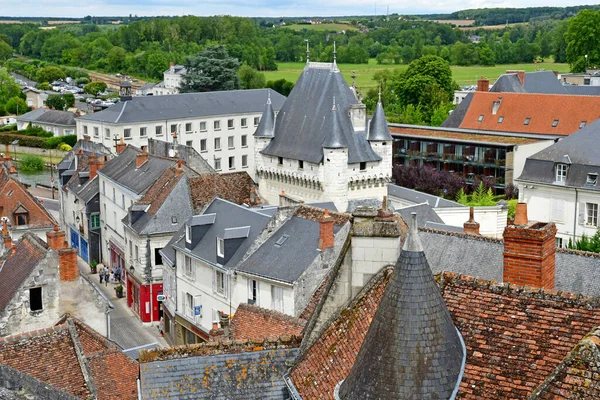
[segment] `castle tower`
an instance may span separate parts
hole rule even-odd
[[[335,103],[335,96],[333,99],[332,115],[330,119],[331,125],[322,147],[323,155],[323,191],[329,199],[334,202],[338,210],[346,210],[348,203],[348,185],[347,181],[348,161],[348,142],[342,130],[339,112]]]
[[[270,92],[268,92],[268,98],[265,107],[265,111],[264,111],[258,126],[254,134],[254,147],[255,167],[257,168],[264,165],[263,158],[260,153],[266,148],[274,137],[275,127],[275,115],[270,96]]]
[[[384,111],[381,100],[381,88],[379,91],[379,97],[375,112],[370,122],[367,139],[371,145],[371,148],[382,158],[382,166],[384,170],[389,170],[391,173],[392,165],[393,140],[389,130]]]

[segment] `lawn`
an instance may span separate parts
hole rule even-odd
[[[358,30],[358,28],[352,25],[347,24],[333,23],[321,24],[297,24],[287,25],[283,27],[288,28],[298,31],[301,31],[305,29],[309,30],[320,31],[332,31],[339,32],[345,30]]]
[[[491,84],[502,74],[507,70],[524,70],[529,73],[538,69],[555,70],[562,72],[569,72],[568,64],[554,63],[547,62],[534,65],[533,63],[519,64],[498,65],[490,67],[482,66],[470,66],[466,67],[456,66],[452,66],[453,78],[460,86],[476,84],[477,79],[482,76],[489,78]],[[358,88],[365,90],[372,87],[376,87],[378,84],[371,79],[375,71],[386,69],[401,68],[405,68],[405,65],[378,65],[374,59],[370,59],[368,64],[337,64],[349,85],[352,80],[352,71],[356,71],[356,84]],[[304,63],[280,63],[278,65],[278,71],[269,71],[265,73],[267,80],[275,80],[284,78],[289,81],[295,82],[298,78],[305,65]]]

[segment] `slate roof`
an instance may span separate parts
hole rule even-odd
[[[474,96],[474,92],[467,94],[467,95],[457,107],[453,110],[445,121],[440,125],[443,127],[448,127],[459,128],[469,108]]]
[[[319,246],[320,223],[295,216],[287,221],[276,231],[257,249],[247,258],[239,264],[236,270],[250,274],[289,283],[295,283],[299,278],[321,253]],[[340,230],[340,225],[334,225],[334,234]]]
[[[490,89],[490,92],[503,92],[526,93],[549,94],[569,94],[565,86],[562,85],[553,71],[537,71],[533,72],[525,72],[523,84],[516,73],[512,73],[502,74],[496,81]]]
[[[76,114],[72,112],[66,111],[62,111],[47,109],[43,109],[39,108],[22,115],[17,118],[19,121],[23,121],[56,125],[64,126],[69,127],[75,127],[76,123],[75,122]]]
[[[275,339],[284,336],[293,336],[300,337],[307,321],[275,311],[252,305],[241,303],[236,310],[230,325],[232,340],[240,340],[261,341],[267,338]]]
[[[263,114],[261,118],[258,126],[254,134],[255,137],[267,137],[271,138],[274,136],[275,122],[275,114],[273,110],[272,102],[270,96],[269,96],[267,100]]]
[[[426,203],[433,208],[461,208],[465,206],[456,202],[448,200],[438,196],[436,196],[397,185],[393,184],[388,184],[388,195],[395,197],[417,204]]]
[[[380,100],[377,104],[376,109],[372,118],[369,124],[368,140],[373,141],[388,141],[392,139],[388,126],[383,107]]]
[[[95,196],[99,194],[99,180],[97,176],[95,178],[88,182],[77,192],[77,196],[85,203],[87,203],[92,200]]]
[[[188,399],[240,400],[253,399],[284,400],[290,398],[282,378],[287,369],[286,363],[291,361],[297,354],[298,339],[288,338],[275,341],[240,341],[210,342],[200,345],[184,346],[168,349],[157,349],[153,351],[141,351],[140,356],[140,375],[142,398],[150,400],[167,398]]]
[[[106,164],[98,173],[127,188],[137,194],[141,194],[148,189],[165,170],[176,163],[174,160],[148,155],[148,161],[143,164],[140,168],[136,168],[136,155],[142,151],[132,146],[127,146],[119,155],[106,163]]]
[[[189,252],[185,250],[185,224],[181,228],[170,243],[174,247],[180,251],[186,251],[186,254],[190,254],[215,265],[217,264],[217,254],[216,250],[217,242],[216,237],[222,238],[227,228],[250,227],[248,236],[237,249],[231,258],[222,266],[225,268],[233,268],[239,263],[246,252],[258,236],[266,226],[271,217],[249,208],[245,208],[219,198],[215,198],[205,210],[203,214],[216,214],[215,221],[211,225],[195,248]]]
[[[565,183],[561,186],[584,188],[592,190],[600,190],[600,184],[593,185],[587,184],[587,174],[600,174],[600,151],[598,151],[598,138],[600,134],[600,120],[589,125],[543,150],[527,158],[522,174],[517,179],[550,184],[555,183],[556,172],[555,167],[557,163],[569,164]]]
[[[35,234],[27,232],[16,242],[16,249],[5,254],[0,260],[0,312],[4,310],[13,297],[41,260],[45,258],[48,251],[48,247],[46,243]]]
[[[417,223],[421,226],[425,226],[426,223],[431,222],[436,223],[443,224],[444,222],[433,209],[431,206],[426,203],[421,203],[410,206],[404,207],[396,210],[396,212],[400,214],[407,225],[410,222],[412,213],[417,213]]]
[[[277,112],[285,102],[285,97],[270,89],[253,89],[251,90],[241,90],[195,93],[176,94],[167,96],[143,96],[135,97],[130,100],[119,103],[102,111],[78,117],[80,121],[100,121],[113,124],[126,124],[150,121],[163,121],[167,119],[179,119],[252,113],[259,113],[263,111],[263,107],[267,99],[267,95],[270,94],[274,108]]]
[[[309,63],[303,71],[285,103],[277,115],[275,126],[275,136],[270,143],[262,152],[266,155],[282,157],[320,164],[323,158],[323,145],[325,141],[332,133],[332,105],[335,101],[339,116],[339,128],[346,140],[348,148],[348,164],[371,161],[377,161],[381,159],[372,149],[366,138],[366,132],[355,132],[348,114],[351,105],[359,103],[339,71],[333,64],[315,63]]]
[[[473,97],[459,125],[453,123],[441,124],[445,127],[455,127],[494,131],[550,134],[560,136],[564,136],[574,133],[579,129],[582,122],[590,123],[600,117],[600,96],[579,96],[555,94],[517,93],[501,93],[476,91],[472,95]],[[492,108],[495,101],[501,101],[497,113],[493,114]],[[456,109],[449,117],[454,121]],[[554,120],[558,120],[557,126],[553,127]],[[530,119],[529,123],[525,125],[526,118]],[[503,117],[503,121],[499,123],[499,117]],[[483,119],[479,121],[482,115]]]

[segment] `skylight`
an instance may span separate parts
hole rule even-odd
[[[504,116],[500,116],[498,119],[498,124],[501,124],[503,122],[504,118]]]
[[[478,120],[478,122],[482,122],[482,121],[484,117],[484,116],[482,113],[478,118],[477,122]]]
[[[579,126],[580,129],[586,126],[587,121],[581,121],[580,125]]]
[[[558,119],[555,119],[552,124],[552,127],[556,127],[558,125],[559,121]]]
[[[596,173],[589,173],[587,174],[586,185],[596,185],[598,177],[598,174]]]
[[[276,241],[275,246],[277,247],[281,247],[289,237],[289,235],[285,234],[284,234]]]
[[[524,122],[524,125],[529,125],[531,118],[526,118]]]

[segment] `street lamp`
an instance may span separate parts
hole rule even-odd
[[[584,55],[585,59],[585,68],[584,72],[587,72],[587,65],[588,55],[586,54]]]
[[[50,165],[51,179],[51,183],[50,187],[51,191],[52,199],[54,199],[54,184],[53,169],[53,165],[52,158],[51,149],[47,149],[49,150],[50,160]],[[42,150],[43,155],[44,154],[46,154],[46,150]]]

